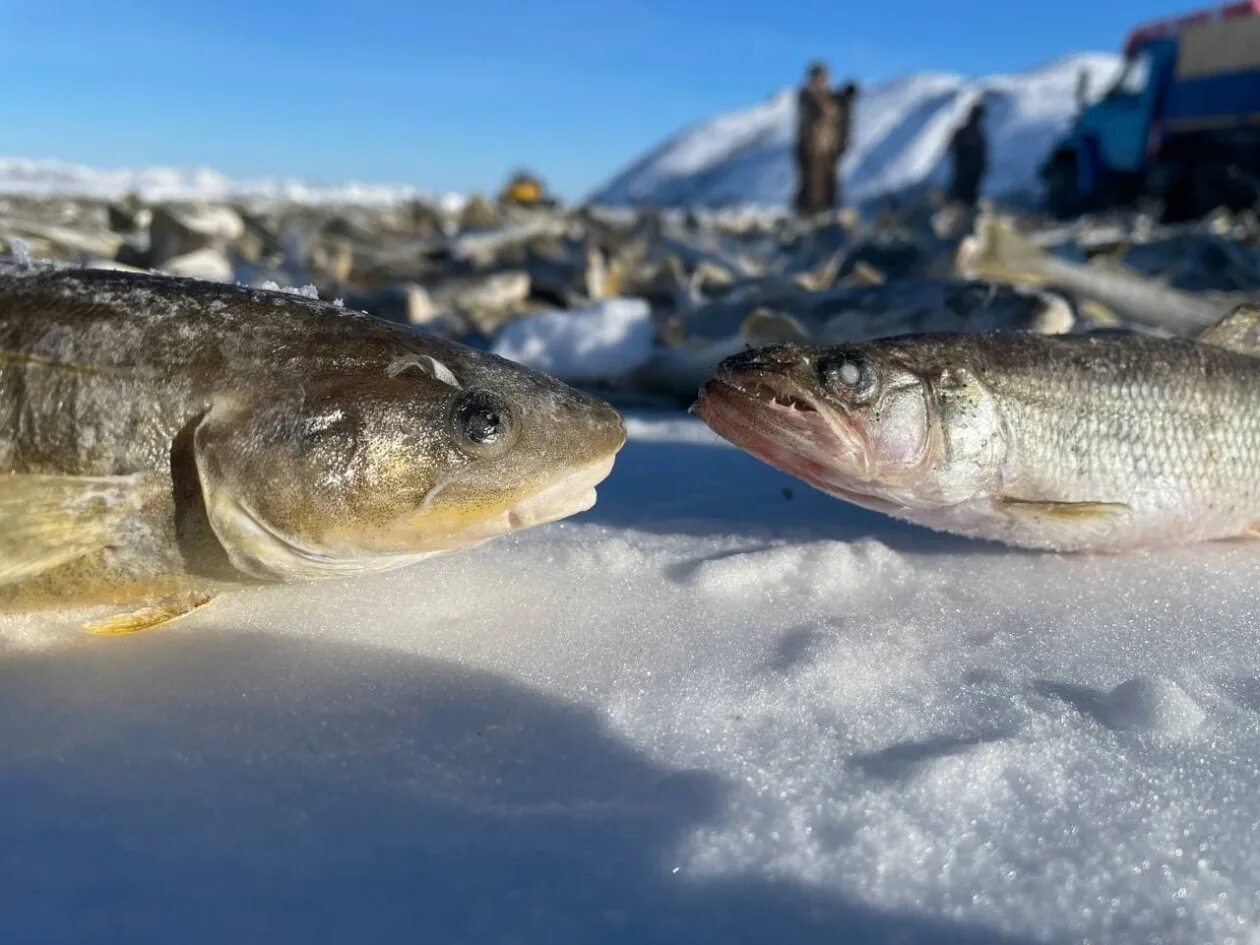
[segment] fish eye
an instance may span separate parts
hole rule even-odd
[[[483,390],[470,390],[454,402],[452,421],[456,435],[461,445],[466,451],[479,456],[492,455],[503,451],[510,444],[513,430],[510,412],[505,402],[493,393]]]
[[[826,358],[819,363],[818,371],[821,382],[826,389],[855,403],[862,403],[871,399],[875,392],[877,384],[876,374],[872,365],[867,359],[851,354],[842,354]]]

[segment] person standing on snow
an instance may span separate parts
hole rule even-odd
[[[949,188],[949,199],[970,208],[976,205],[984,175],[987,168],[987,141],[983,125],[985,107],[983,101],[974,104],[965,123],[954,132],[948,147],[952,166],[952,173]]]
[[[796,148],[796,163],[798,183],[795,206],[801,216],[814,215],[837,207],[841,200],[837,164],[847,149],[853,104],[857,89],[852,82],[837,91],[830,88],[828,68],[824,63],[816,62],[809,69],[806,82],[798,92],[798,124]]]

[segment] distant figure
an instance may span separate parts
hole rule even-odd
[[[511,177],[498,196],[498,201],[501,206],[516,206],[525,207],[548,206],[552,203],[546,192],[542,179],[527,171],[518,171]]]
[[[983,102],[977,102],[972,108],[965,123],[955,131],[949,144],[949,152],[952,163],[952,175],[949,188],[949,200],[972,208],[977,202],[983,177],[987,167],[987,142],[983,127],[985,108]]]
[[[1090,91],[1090,73],[1085,68],[1081,68],[1078,73],[1075,89],[1075,103],[1078,114],[1083,111],[1088,102]]]
[[[798,93],[798,127],[796,153],[798,187],[795,204],[798,213],[807,216],[827,211],[838,206],[841,201],[837,164],[847,148],[853,103],[858,88],[851,82],[838,91],[831,89],[828,68],[818,61],[810,66],[806,82]]]

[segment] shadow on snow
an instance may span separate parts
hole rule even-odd
[[[221,632],[194,637],[172,633],[119,641],[89,641],[61,652],[11,657],[0,668],[0,725],[7,758],[0,772],[5,880],[0,890],[3,939],[28,943],[373,941],[462,942],[998,942],[989,931],[876,910],[789,882],[754,877],[698,878],[672,870],[678,845],[722,808],[724,787],[707,773],[663,769],[612,735],[596,714],[491,674],[441,662],[340,645]]]

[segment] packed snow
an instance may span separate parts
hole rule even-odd
[[[653,354],[653,329],[648,302],[641,299],[615,298],[601,301],[585,309],[547,311],[529,316],[506,326],[496,338],[493,348],[495,354],[574,383],[597,383],[633,370],[647,361]]]
[[[842,504],[758,463],[681,414],[633,413],[629,441],[595,508],[580,517],[387,575],[229,595],[168,628],[126,638],[89,638],[53,616],[6,617],[0,788],[6,811],[0,910],[6,940],[27,942],[314,941],[548,942],[1253,943],[1260,941],[1260,601],[1255,593],[1260,543],[1224,543],[1124,556],[1055,556],[941,536]]]
[[[1090,94],[1096,97],[1107,91],[1121,60],[1110,54],[1083,52],[1023,73],[968,78],[951,74],[920,73],[863,88],[857,102],[850,149],[842,164],[846,199],[858,203],[940,181],[949,138],[979,98],[987,103],[986,127],[991,147],[990,167],[983,186],[991,196],[1031,191],[1036,185],[1037,168],[1077,113],[1076,90],[1080,74],[1088,75]],[[788,205],[795,185],[792,152],[796,118],[796,90],[787,89],[748,109],[719,116],[677,134],[635,161],[595,192],[593,202],[612,205],[715,206],[745,204],[779,207]]]

